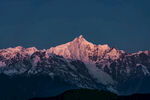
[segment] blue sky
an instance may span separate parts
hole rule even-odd
[[[0,0],[0,48],[5,48],[18,46],[29,47],[34,46],[40,49],[47,48],[68,42],[81,34],[88,40],[96,44],[107,44],[111,46],[120,49],[130,52],[136,52],[140,50],[150,50],[150,8],[149,3],[150,5],[150,0]]]

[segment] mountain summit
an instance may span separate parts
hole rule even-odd
[[[81,60],[85,62],[98,61],[104,57],[104,56],[106,57],[108,56],[114,59],[117,59],[120,55],[121,52],[123,53],[123,51],[121,51],[118,50],[114,48],[111,48],[107,45],[96,45],[92,43],[87,41],[81,34],[80,36],[76,38],[72,41],[65,44],[50,48],[48,51],[50,53],[51,53],[62,56],[68,59],[76,59]]]

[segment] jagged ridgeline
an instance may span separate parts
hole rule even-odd
[[[150,93],[150,51],[141,51],[137,53],[130,53],[110,47],[107,45],[96,45],[89,42],[81,35],[70,42],[45,50],[39,50],[34,47],[28,48],[24,48],[19,46],[14,48],[2,49],[0,51],[0,99],[7,100],[4,98],[18,98],[18,100],[23,96],[26,98],[45,96],[50,96],[58,94],[68,89],[83,88],[106,90],[119,94],[145,93]]]

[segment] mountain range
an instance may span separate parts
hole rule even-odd
[[[150,93],[150,51],[140,51],[136,53],[130,53],[113,47],[109,47],[107,44],[103,45],[96,45],[92,43],[87,41],[81,34],[80,36],[74,39],[73,41],[47,49],[39,50],[34,47],[28,48],[24,48],[20,46],[13,48],[1,49],[0,52],[0,100],[6,100],[11,98],[15,98],[15,100],[20,100],[24,95],[24,98],[50,96],[58,94],[62,92],[70,89],[83,88],[93,89],[106,90],[116,93],[120,95],[126,95],[136,93]]]

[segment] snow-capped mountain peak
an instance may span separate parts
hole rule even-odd
[[[120,52],[118,52],[118,50],[114,48],[110,48],[107,44],[103,45],[96,45],[92,43],[87,41],[81,34],[80,36],[76,38],[72,41],[65,44],[50,48],[50,49],[46,51],[49,53],[51,53],[62,56],[68,59],[76,59],[86,62],[97,61],[101,59],[106,55],[106,56],[110,56],[114,59],[116,59],[120,56]]]
[[[26,49],[25,48],[24,52],[29,55],[31,55],[35,52],[39,50],[38,49],[34,47],[31,47]]]
[[[80,35],[79,38],[84,38],[83,35]]]
[[[87,41],[83,36],[84,35],[80,35],[80,36],[76,38],[72,41],[71,42],[72,45],[79,45],[80,48],[80,45],[90,45],[88,46],[93,47],[95,45],[92,43]]]
[[[22,46],[17,46],[17,47],[5,49],[5,50],[9,50],[13,52],[15,52],[20,51],[24,49]]]
[[[34,47],[28,48],[24,48],[20,46],[17,46],[17,47],[5,49],[1,49],[0,51],[0,55],[6,59],[10,59],[14,57],[18,54],[22,55],[23,56],[28,56],[26,55],[31,56],[35,51],[39,51]]]
[[[96,46],[95,45],[91,43],[84,39],[82,35],[80,35],[80,36],[76,38],[72,41],[65,44],[50,48],[50,49],[46,51],[49,53],[54,53],[54,54],[62,56],[69,59],[76,59],[81,60],[88,61],[88,59],[86,59],[88,55],[87,53],[92,49]]]

